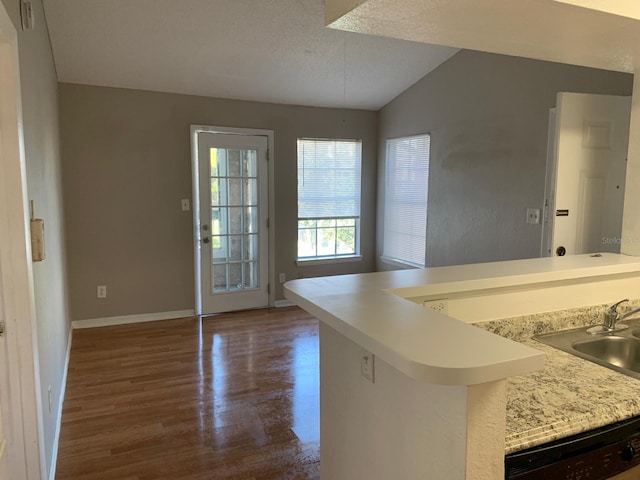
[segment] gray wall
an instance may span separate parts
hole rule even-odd
[[[632,93],[632,75],[499,55],[462,50],[380,110],[378,184],[377,259],[382,253],[385,141],[389,138],[430,132],[431,150],[427,239],[427,267],[526,258],[540,256],[541,225],[526,225],[526,209],[543,207],[549,108],[555,106],[556,93],[560,91],[628,95]],[[391,268],[378,260],[377,268],[381,270]]]
[[[192,213],[180,211],[180,198],[191,198],[191,169],[189,128],[191,124],[268,129],[275,131],[275,223],[270,223],[275,230],[276,273],[284,272],[288,279],[329,274],[368,272],[374,270],[376,164],[377,160],[377,112],[301,107],[69,84],[61,84],[59,88],[62,150],[69,264],[70,309],[74,320],[181,310],[194,308]],[[358,138],[363,140],[363,163],[361,240],[362,262],[327,266],[296,267],[297,230],[296,141],[297,137]],[[108,298],[96,300],[96,285],[108,285]],[[283,299],[281,284],[276,284],[276,299]]]
[[[33,265],[41,393],[43,409],[43,423],[47,469],[51,468],[53,445],[57,421],[70,325],[66,297],[65,251],[59,146],[57,91],[57,80],[41,0],[32,1],[35,17],[35,30],[23,32],[20,25],[19,0],[2,0],[18,32],[24,136],[28,197],[35,201],[37,216],[45,220],[46,240],[46,260]],[[47,390],[50,384],[52,389],[52,412],[48,410]]]

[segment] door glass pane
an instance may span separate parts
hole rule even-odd
[[[227,263],[227,236],[211,236],[212,256],[212,263]]]
[[[228,224],[227,219],[227,208],[212,208],[211,223],[211,235],[221,235],[229,233],[227,229]]]
[[[258,224],[259,220],[258,197],[258,151],[254,150],[212,148],[210,152],[211,218],[211,226],[210,235],[211,239],[213,292],[219,293],[259,287],[259,239]]]
[[[258,194],[257,179],[244,179],[244,205],[258,205]]]
[[[244,264],[244,288],[256,288],[258,285],[258,266],[257,262],[249,262]]]
[[[240,177],[241,165],[241,150],[230,149],[227,151],[228,161],[228,176],[233,177]]]
[[[239,289],[243,289],[242,270],[242,263],[233,263],[228,265],[229,271],[229,290]]]
[[[257,177],[257,151],[253,150],[245,150],[243,160],[243,177]]]
[[[242,235],[233,235],[229,237],[229,261],[242,261]]]
[[[243,209],[240,207],[232,207],[228,209],[228,233],[234,234],[238,234],[243,233],[242,219],[243,213]]]
[[[212,178],[211,181],[211,205],[214,206],[227,205],[227,184],[226,179]]]
[[[242,188],[242,180],[229,178],[228,181],[228,205],[243,205]]]
[[[244,212],[244,233],[258,233],[258,207],[245,207]]]
[[[226,263],[221,265],[216,265],[212,267],[212,278],[213,292],[225,291],[228,290],[227,277],[227,267]]]
[[[258,261],[258,235],[245,235],[244,252],[244,261]]]
[[[226,149],[211,148],[210,151],[210,161],[211,177],[226,177]]]

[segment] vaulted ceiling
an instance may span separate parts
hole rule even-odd
[[[458,49],[324,28],[324,0],[43,0],[59,81],[65,82],[291,104],[377,110],[457,52]]]
[[[640,68],[640,2],[636,0],[375,0],[326,0],[327,24],[336,29],[441,45],[448,45],[457,47],[625,72],[634,72]]]

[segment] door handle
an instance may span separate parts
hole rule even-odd
[[[209,241],[209,237],[204,237],[202,240],[203,243],[208,244],[210,240]]]

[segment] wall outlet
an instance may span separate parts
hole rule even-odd
[[[541,212],[540,209],[533,209],[529,208],[528,210],[527,208],[527,223],[530,224],[539,224],[540,222],[540,216]]]
[[[375,355],[370,352],[366,350],[363,350],[361,358],[361,376],[373,383],[375,383]]]
[[[281,284],[286,282],[286,277],[285,273],[280,273],[279,276],[279,281]]]
[[[448,314],[448,304],[447,299],[437,299],[435,300],[430,300],[424,301],[422,305],[433,310],[444,314]]]
[[[100,285],[98,286],[97,287],[97,298],[101,299],[107,297],[107,286],[105,285]]]
[[[48,387],[48,408],[50,414],[52,411],[52,387],[50,384]]]

